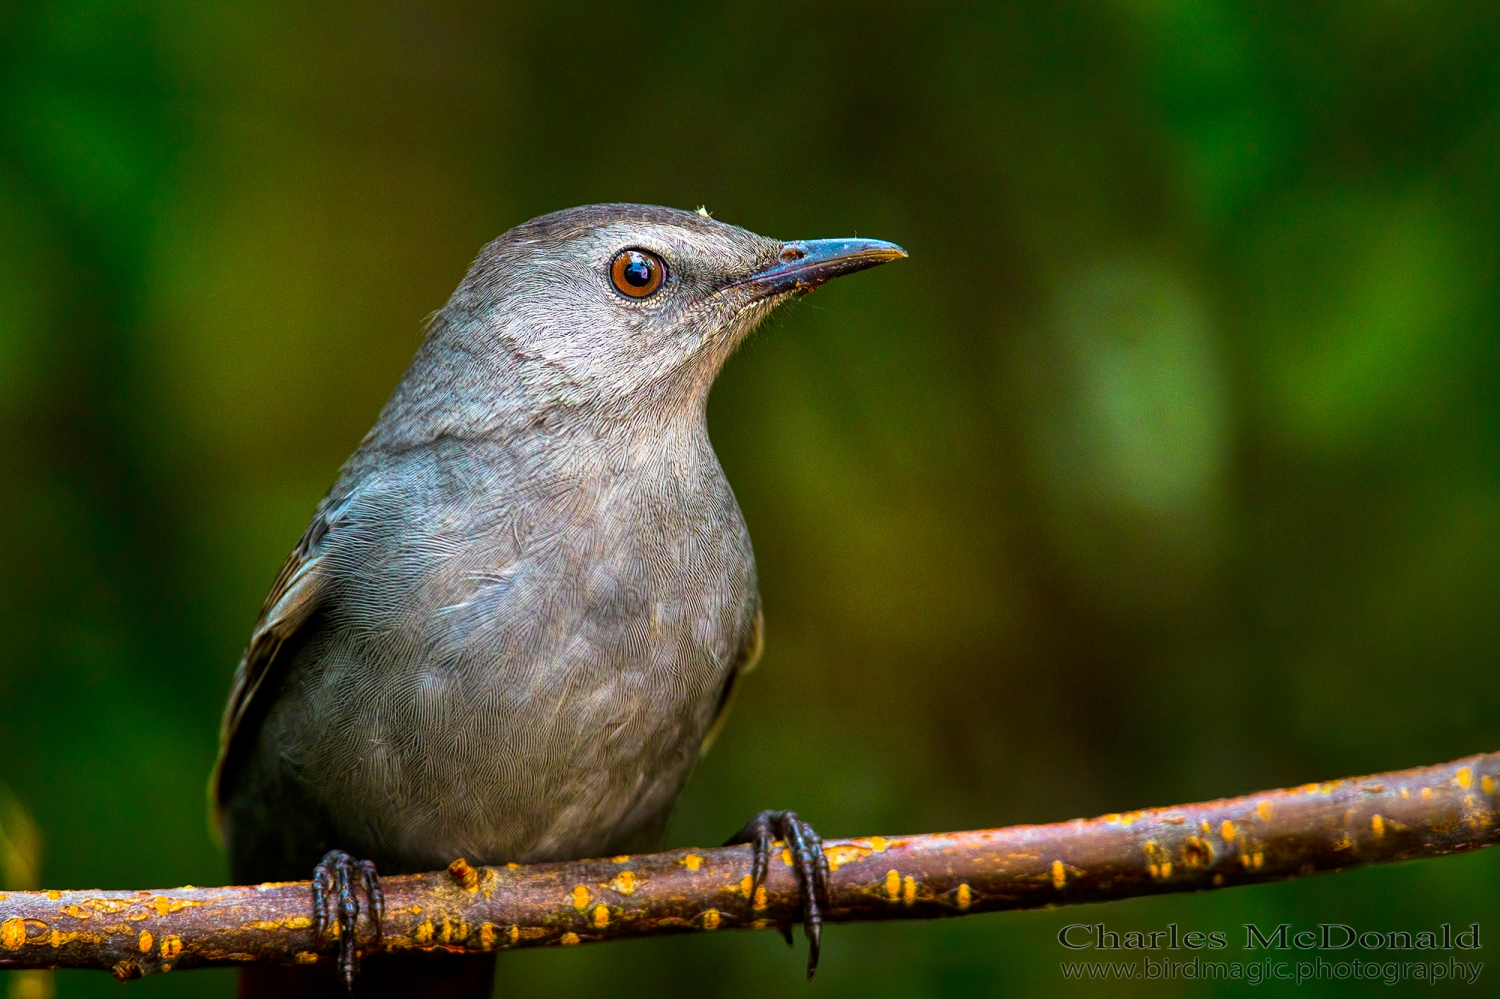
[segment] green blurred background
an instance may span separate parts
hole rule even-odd
[[[912,259],[832,286],[775,317],[730,364],[710,400],[709,426],[757,542],[768,646],[720,742],[683,796],[669,842],[713,845],[764,806],[795,807],[829,836],[932,831],[1062,819],[1426,763],[1500,747],[1500,288],[1500,5],[1456,2],[859,4],[525,5],[9,3],[0,6],[0,773],[41,829],[48,887],[220,884],[226,867],[205,832],[203,794],[227,682],[273,574],[481,244],[529,216],[580,203],[624,199],[696,208],[778,238],[862,235],[902,242]],[[1344,920],[1369,929],[1500,923],[1500,851],[1253,889],[935,923],[832,927],[814,984],[775,934],[722,934],[502,956],[500,994],[799,996],[1242,994],[1246,984],[1064,985],[1057,928],[1076,919],[1153,930]],[[130,984],[131,995],[229,994],[231,974],[191,972]],[[106,974],[59,974],[58,995],[119,995]],[[1320,984],[1288,993],[1369,992],[1368,983]]]

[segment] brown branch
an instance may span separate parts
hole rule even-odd
[[[943,834],[833,840],[825,846],[832,870],[829,921],[923,918],[1093,902],[1258,883],[1376,863],[1437,856],[1488,846],[1500,838],[1494,791],[1500,781],[1500,752],[1440,765],[1214,801],[1045,825]],[[474,868],[459,860],[446,872],[384,878],[387,906],[382,943],[361,923],[361,951],[473,951],[586,942],[696,930],[767,927],[795,921],[798,895],[786,853],[773,866],[766,886],[749,897],[750,850],[731,847],[538,865]],[[331,946],[314,939],[309,920],[310,883],[290,882],[256,886],[128,891],[13,892],[0,895],[0,968],[79,967],[109,969],[121,980],[157,971],[263,962],[308,963],[331,960]]]

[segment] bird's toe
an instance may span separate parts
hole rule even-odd
[[[360,894],[364,894],[368,907],[368,917],[377,941],[381,939],[384,908],[384,898],[375,864],[368,860],[359,860],[336,848],[328,852],[316,866],[312,882],[314,932],[319,941],[334,937],[338,942],[338,974],[346,989],[352,993],[354,978],[358,971],[357,927],[361,907]]]
[[[829,908],[828,895],[829,866],[819,836],[811,825],[801,820],[793,811],[766,810],[756,815],[724,845],[750,844],[753,848],[752,893],[764,883],[776,840],[784,842],[799,881],[804,931],[809,943],[808,978],[813,977],[819,960],[823,914]],[[791,943],[791,927],[785,924],[782,929],[787,941]]]

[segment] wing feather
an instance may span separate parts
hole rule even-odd
[[[277,655],[320,606],[325,593],[322,553],[324,538],[338,525],[353,498],[351,493],[332,505],[325,501],[281,568],[262,607],[245,652],[235,672],[221,724],[218,756],[209,781],[210,824],[216,834],[221,833],[222,814],[226,793],[224,783],[226,763],[240,750],[244,738],[253,738],[254,732],[243,731],[242,724],[275,667],[285,665]]]
[[[700,746],[700,758],[708,752],[723,726],[739,678],[753,670],[758,663],[764,646],[764,622],[762,609],[757,605],[755,617],[723,689],[714,717]]]

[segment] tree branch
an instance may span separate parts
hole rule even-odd
[[[831,868],[829,921],[932,918],[1003,910],[1109,901],[1145,895],[1233,887],[1364,865],[1444,855],[1488,846],[1500,839],[1494,791],[1500,781],[1500,752],[1439,765],[1226,799],[1052,824],[955,833],[834,840],[824,844]],[[387,902],[381,942],[362,921],[360,951],[474,951],[587,942],[688,931],[777,926],[797,922],[798,892],[786,853],[773,866],[766,885],[750,897],[750,848],[730,847],[560,863],[477,868],[457,860],[447,871],[383,878]],[[121,980],[159,971],[261,962],[308,963],[332,960],[332,945],[312,936],[308,881],[255,886],[127,891],[45,891],[0,893],[0,968],[109,968]]]

